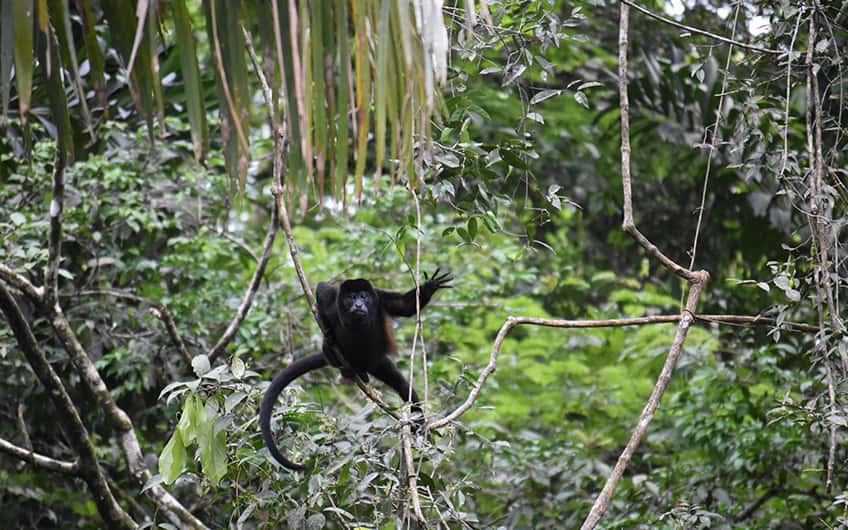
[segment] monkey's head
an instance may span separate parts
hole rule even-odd
[[[378,305],[377,300],[377,295],[371,283],[365,279],[354,279],[344,281],[339,288],[337,303],[340,315],[343,320],[352,321],[365,321],[375,319],[377,316]]]

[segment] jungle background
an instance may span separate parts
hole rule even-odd
[[[724,1],[640,2],[529,0],[448,3],[372,0],[295,2],[0,1],[0,505],[1,528],[577,528],[836,528],[848,525],[846,286],[846,66],[848,2]],[[282,451],[311,469],[288,472],[271,461],[259,435],[256,409],[269,379],[292,360],[319,351],[321,338],[295,265],[310,284],[366,276],[379,287],[405,291],[438,267],[454,275],[454,288],[439,292],[420,317],[397,321],[398,363],[426,400],[428,418],[441,419],[479,390],[469,409],[440,428],[412,434],[354,386],[337,384],[335,370],[313,372],[280,396],[273,424]],[[646,427],[597,523],[584,522],[637,427]],[[655,413],[640,421],[678,331],[690,325]],[[682,270],[672,271],[622,223],[630,171],[634,222],[640,232]],[[559,327],[516,324],[501,335],[508,317],[559,319]],[[374,382],[387,404],[401,407],[396,395]],[[497,353],[496,370],[478,386],[478,377]],[[638,317],[646,321],[627,328],[612,320]],[[697,311],[685,301],[697,282]],[[574,320],[609,324],[577,330]],[[631,148],[623,156],[622,123]],[[622,34],[628,62],[622,77]]]

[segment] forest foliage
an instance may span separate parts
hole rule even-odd
[[[269,528],[575,528],[584,523],[643,413],[682,322],[694,317],[667,388],[600,521],[604,528],[803,528],[848,526],[846,268],[846,50],[848,3],[687,2],[681,12],[663,13],[664,2],[490,1],[474,20],[457,4],[443,8],[450,51],[445,81],[427,112],[402,114],[403,91],[415,83],[414,108],[426,108],[426,71],[401,72],[405,45],[390,47],[418,30],[399,22],[405,2],[341,2],[345,7],[365,7],[346,24],[330,2],[286,3],[301,9],[299,32],[340,24],[352,33],[323,31],[324,48],[300,50],[312,63],[307,87],[320,87],[321,50],[333,50],[335,85],[334,101],[286,99],[269,21],[245,3],[238,17],[212,17],[223,1],[154,3],[132,75],[125,71],[134,42],[119,42],[118,28],[136,28],[136,17],[75,2],[66,16],[44,22],[57,33],[34,33],[31,101],[11,25],[27,2],[3,2],[0,14],[0,83],[4,114],[0,137],[0,383],[0,528],[198,527]],[[280,397],[273,422],[280,449],[311,469],[298,474],[276,467],[262,444],[255,415],[267,382],[282,366],[320,349],[321,335],[294,267],[298,264],[311,284],[365,276],[381,288],[414,288],[417,271],[449,270],[457,280],[422,311],[420,335],[414,318],[397,321],[398,364],[425,398],[428,417],[438,419],[464,403],[495,352],[496,366],[468,411],[442,428],[403,438],[401,424],[329,368],[309,375]],[[709,272],[695,312],[683,308],[694,283],[665,267],[623,227],[622,117],[629,126],[634,225],[666,256],[688,270]],[[210,22],[221,25],[227,71],[239,70],[238,134],[216,62]],[[626,82],[629,109],[620,105],[620,11],[630,23]],[[269,119],[257,66],[262,64],[281,103]],[[314,153],[292,130],[294,117],[328,125],[321,134],[310,124]],[[511,316],[568,320],[568,328],[517,324],[502,333]],[[667,318],[674,321],[577,329],[575,322]],[[296,264],[277,218],[283,204],[299,252]],[[44,65],[51,52],[65,66],[57,82]],[[287,123],[285,168],[278,164],[280,123]],[[240,26],[248,29],[262,61],[252,63]],[[372,385],[391,406],[401,405],[385,386]],[[412,454],[414,482],[404,462]],[[77,41],[76,60],[65,53]]]

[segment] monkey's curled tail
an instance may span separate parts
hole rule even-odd
[[[280,453],[272,436],[270,425],[271,417],[275,402],[282,390],[299,377],[309,372],[323,367],[328,364],[322,353],[318,353],[299,359],[279,372],[274,378],[264,394],[260,407],[259,422],[262,435],[268,450],[275,460],[285,467],[294,470],[305,470],[305,466],[291,462]]]

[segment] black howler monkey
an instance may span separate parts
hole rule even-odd
[[[274,459],[285,467],[294,470],[304,470],[305,466],[288,461],[279,451],[271,434],[270,423],[273,406],[282,390],[297,378],[313,370],[329,365],[340,368],[343,376],[350,378],[358,376],[367,382],[370,375],[389,385],[406,401],[411,397],[412,410],[420,413],[419,398],[389,356],[397,350],[390,317],[408,317],[416,314],[416,289],[401,293],[377,289],[367,279],[353,279],[342,282],[338,288],[327,282],[319,282],[316,291],[318,312],[324,329],[322,352],[299,359],[279,372],[274,378],[264,394],[260,407],[259,422],[264,441]],[[424,308],[438,289],[450,287],[451,276],[438,270],[420,285],[420,307]]]

